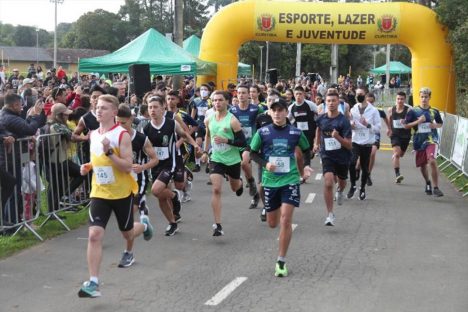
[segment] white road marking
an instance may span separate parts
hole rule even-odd
[[[312,203],[316,195],[315,193],[309,193],[305,201],[305,203],[309,204]]]
[[[247,277],[237,277],[232,281],[228,284],[214,296],[204,304],[206,305],[215,306],[222,302],[225,298],[226,298],[238,287],[244,282],[247,280]]]
[[[77,240],[88,240],[88,238],[86,237],[77,237]]]
[[[315,180],[321,180],[322,176],[322,175],[323,174],[319,173],[317,174],[316,175]]]

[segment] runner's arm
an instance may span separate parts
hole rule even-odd
[[[159,160],[155,151],[150,141],[146,138],[144,146],[144,153],[149,157],[149,161],[142,165],[143,169],[142,171],[150,169],[156,166],[159,162]]]
[[[122,135],[121,140],[119,146],[120,155],[114,154],[108,156],[119,170],[128,173],[132,172],[133,159],[133,155],[130,135],[125,131]]]

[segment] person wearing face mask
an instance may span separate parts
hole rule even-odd
[[[199,146],[202,146],[203,142],[206,132],[204,121],[207,110],[211,107],[210,92],[210,86],[206,84],[202,84],[200,87],[200,97],[195,97],[190,104],[191,110],[191,117],[197,121],[198,125],[198,129],[195,134],[196,142]],[[195,157],[195,164],[196,162],[195,168],[193,172],[200,172],[200,162],[201,158]]]
[[[359,193],[359,200],[366,200],[366,193],[365,188],[369,172],[369,164],[372,147],[375,141],[375,134],[380,133],[381,125],[380,116],[378,111],[373,105],[369,105],[365,100],[365,90],[359,87],[356,91],[356,96],[357,104],[353,106],[350,112],[350,120],[352,131],[352,157],[349,169],[350,173],[350,179],[351,185],[347,197],[349,199],[353,198],[357,188],[356,185],[356,164],[359,158],[362,170],[361,183],[361,187]]]

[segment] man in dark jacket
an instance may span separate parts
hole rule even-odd
[[[27,141],[21,140],[20,139],[35,135],[38,129],[45,125],[46,119],[43,109],[43,104],[39,102],[31,110],[26,119],[20,117],[22,106],[21,97],[13,93],[7,93],[4,98],[5,105],[0,112],[0,123],[3,127],[4,136],[12,136],[15,140],[10,149],[2,144],[0,146],[0,167],[4,168],[9,173],[15,177],[16,181],[16,189],[10,201],[10,209],[4,213],[4,218],[12,223],[17,223],[22,215],[23,207],[21,192],[21,187],[22,177],[21,170],[22,166],[21,161],[21,154],[28,153]]]

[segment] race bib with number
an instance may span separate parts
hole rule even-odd
[[[393,128],[398,129],[403,129],[404,127],[402,123],[401,124],[401,119],[397,119],[399,120],[393,120]]]
[[[111,184],[115,182],[115,179],[112,166],[98,166],[93,168],[96,178],[96,183],[102,185],[107,184]]]
[[[365,141],[369,139],[369,131],[366,127],[365,129],[356,129],[355,132],[356,137],[360,140],[364,140]]]
[[[252,137],[252,127],[243,127],[242,129],[244,133],[244,134],[247,139]]]
[[[341,145],[339,141],[334,138],[324,138],[325,148],[326,152],[327,151],[337,150],[341,148]]]
[[[220,144],[213,143],[212,148],[214,153],[215,152],[223,152],[229,149],[231,147],[228,144],[224,143],[218,143]]]
[[[297,122],[297,128],[303,131],[305,131],[309,130],[308,123],[309,122]]]
[[[206,112],[208,109],[208,107],[197,107],[197,112],[199,116],[205,116]]]
[[[154,149],[156,153],[159,160],[164,160],[169,158],[169,148],[167,147],[154,147]]]
[[[430,127],[430,122],[426,122],[426,123],[419,124],[418,127],[418,131],[416,132],[421,133],[430,133],[432,129]]]
[[[286,173],[290,171],[290,158],[288,157],[282,157],[274,156],[270,156],[268,161],[276,167],[274,171],[276,173]]]

